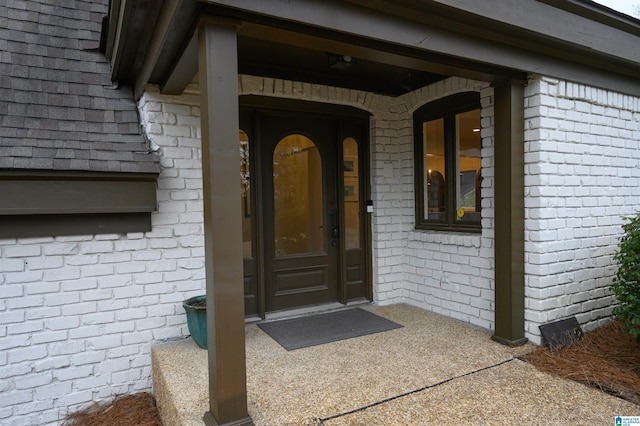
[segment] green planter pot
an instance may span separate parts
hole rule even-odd
[[[196,296],[188,299],[183,302],[183,306],[186,311],[188,328],[192,338],[199,347],[203,349],[207,349],[207,335],[206,312],[206,296],[202,295],[203,296]]]

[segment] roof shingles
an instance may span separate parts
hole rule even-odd
[[[107,12],[108,0],[74,0],[72,7],[52,6],[46,0],[8,1],[0,7],[0,169],[37,169],[42,170],[144,173],[159,173],[159,161],[157,155],[149,150],[139,125],[135,102],[130,88],[115,86],[110,80],[110,67],[104,55],[96,50],[99,44],[102,18]]]

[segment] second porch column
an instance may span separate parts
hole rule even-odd
[[[205,425],[253,425],[247,410],[243,275],[239,173],[239,134],[237,70],[237,41],[236,26],[230,23],[210,21],[205,18],[199,25],[198,42],[199,85],[200,83],[205,244],[209,394],[210,410],[204,414]]]
[[[508,82],[494,86],[495,136],[494,134],[495,166],[495,330],[493,340],[512,346],[523,344],[527,341],[524,326],[524,87],[522,83]]]

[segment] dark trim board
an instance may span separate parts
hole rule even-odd
[[[100,173],[29,171],[11,172],[0,172],[0,238],[5,238],[138,232],[151,231],[151,213],[157,209],[156,194],[156,174],[147,175],[116,173]]]
[[[269,96],[253,95],[241,95],[239,101],[241,108],[254,108],[266,110],[273,112],[280,111],[289,115],[292,112],[328,116],[342,117],[369,118],[372,114],[363,109],[351,106],[288,98],[278,98]]]
[[[155,181],[132,182],[128,181],[88,181],[59,179],[61,180],[0,180],[0,191],[3,195],[0,205],[0,214],[56,214],[101,213],[150,212],[156,209]]]
[[[122,213],[120,214],[76,214],[46,215],[20,215],[0,216],[0,238],[27,238],[53,236],[116,234],[151,231],[151,213]]]

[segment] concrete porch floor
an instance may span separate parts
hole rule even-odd
[[[479,424],[614,424],[614,416],[640,416],[640,407],[586,386],[541,372],[516,358],[533,347],[508,348],[492,341],[488,331],[407,305],[393,305],[384,307],[367,306],[370,311],[404,325],[399,329],[288,352],[253,324],[246,325],[248,411],[256,425],[420,425],[442,423]],[[208,408],[207,365],[206,351],[198,348],[190,339],[155,346],[152,350],[154,392],[165,426],[203,425],[202,416]]]

